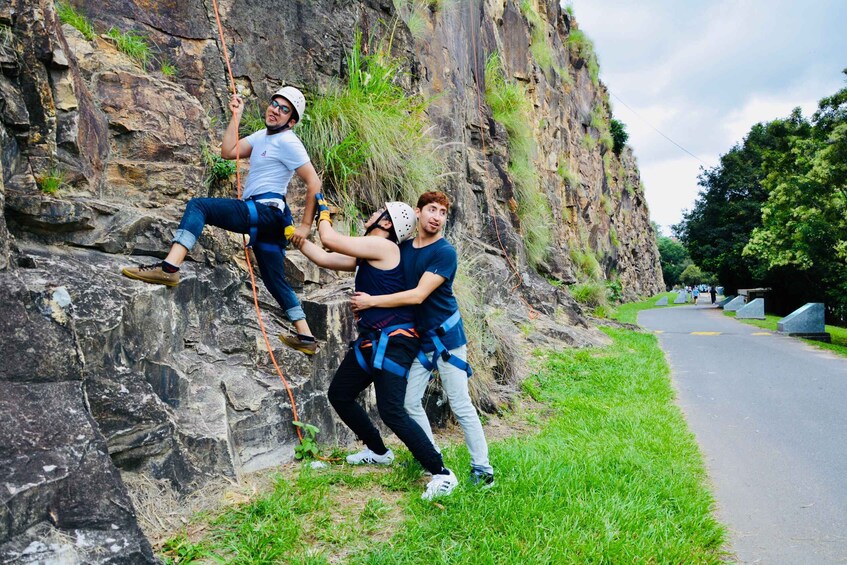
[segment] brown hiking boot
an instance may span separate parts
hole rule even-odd
[[[284,344],[298,351],[310,356],[315,354],[317,350],[317,344],[316,340],[307,341],[301,339],[299,335],[295,334],[295,335],[288,336],[280,334],[278,337]]]
[[[178,285],[180,279],[179,272],[172,273],[168,273],[163,270],[160,262],[152,265],[122,268],[122,274],[130,278],[153,284],[160,284],[172,287]]]

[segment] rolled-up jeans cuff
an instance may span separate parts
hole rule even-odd
[[[291,322],[295,322],[300,320],[304,320],[306,317],[302,307],[298,305],[298,306],[286,310],[286,314],[288,318]]]
[[[182,229],[177,229],[175,233],[173,238],[172,243],[177,243],[181,245],[187,249],[187,250],[191,251],[196,243],[196,236],[188,230]]]

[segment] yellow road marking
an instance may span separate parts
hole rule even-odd
[[[659,334],[664,333],[664,330],[654,330],[654,333]]]
[[[770,332],[755,332],[750,335],[757,336],[768,336],[773,334]]]
[[[699,332],[691,332],[690,336],[691,335],[714,336],[722,334],[719,332],[701,331]]]

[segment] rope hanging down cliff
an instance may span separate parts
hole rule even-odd
[[[294,422],[299,421],[296,404],[292,390],[283,373],[276,359],[268,337],[259,306],[256,281],[246,237],[242,235],[245,257],[251,282],[254,304],[259,325],[271,360],[289,396]],[[220,17],[217,0],[213,0],[213,5],[223,57],[229,78],[231,93],[238,94],[229,58]],[[236,173],[237,195],[240,199],[242,192],[240,169],[236,166]],[[303,443],[303,435],[299,427],[295,427],[299,440]],[[236,144],[236,164],[240,158],[238,144]]]

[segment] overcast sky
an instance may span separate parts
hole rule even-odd
[[[842,71],[847,65],[847,0],[712,0],[571,0],[579,27],[593,40],[599,58],[601,80],[608,86],[614,115],[626,124],[644,183],[651,217],[669,235],[669,226],[681,221],[683,209],[691,209],[698,193],[697,177],[700,167],[717,165],[719,157],[741,141],[754,123],[785,117],[798,105],[807,117],[816,109],[818,100],[846,86]],[[700,159],[692,157],[659,134],[657,129]]]

